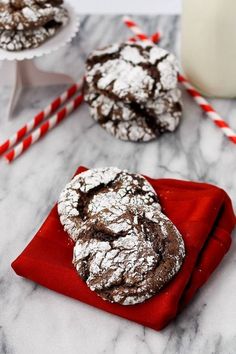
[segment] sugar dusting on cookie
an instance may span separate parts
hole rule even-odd
[[[90,288],[104,299],[126,305],[131,305],[142,302],[156,294],[180,269],[184,256],[184,245],[181,235],[172,223],[161,211],[157,196],[151,185],[142,176],[133,174],[114,168],[103,168],[90,170],[77,175],[65,188],[61,194],[58,204],[58,210],[62,224],[71,237],[76,241],[74,249],[73,262],[79,274]]]
[[[148,141],[156,138],[160,135],[166,132],[173,132],[178,127],[182,113],[181,93],[177,86],[177,64],[174,55],[163,49],[156,46],[146,45],[140,42],[134,44],[130,43],[115,44],[100,50],[95,51],[89,55],[86,66],[85,87],[85,101],[89,104],[92,117],[104,128],[111,134],[120,139],[134,141]]]
[[[131,176],[125,171],[120,170],[117,168],[105,168],[101,169],[95,169],[89,170],[78,175],[69,183],[67,185],[61,194],[58,203],[58,210],[62,223],[67,231],[74,240],[78,237],[78,225],[82,225],[83,221],[79,214],[78,207],[80,204],[84,194],[96,189],[98,187],[106,186],[111,182],[116,180],[120,187],[118,191],[114,191],[108,187],[106,193],[94,193],[93,198],[87,202],[87,206],[88,216],[90,217],[104,210],[108,210],[117,215],[124,212],[126,205],[143,205],[155,202],[156,207],[160,210],[160,206],[157,201],[157,197],[152,187],[142,176],[136,175]],[[137,189],[135,182],[137,178],[142,181],[142,187],[145,187],[144,195],[132,195],[132,192]]]
[[[16,1],[0,2],[0,48],[10,51],[18,51],[37,47],[56,34],[61,27],[67,24],[69,17],[67,9],[62,6],[62,0],[54,3],[53,1],[49,2],[36,0],[20,0]]]

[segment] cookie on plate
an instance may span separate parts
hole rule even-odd
[[[37,47],[46,41],[46,40],[55,35],[58,30],[67,23],[69,18],[67,9],[61,6],[62,2],[61,0],[53,0],[49,1],[41,0],[0,0],[0,48],[10,51],[16,51],[33,48]]]
[[[41,6],[32,0],[26,0],[22,1],[6,1],[0,3],[0,29],[9,30],[23,30],[34,29],[40,27],[44,25],[53,19],[55,15],[55,7],[48,3],[43,4]]]
[[[40,27],[36,29],[22,31],[6,30],[0,30],[0,47],[9,51],[17,51],[31,48],[35,48],[37,47],[55,34],[58,28],[58,24],[52,22],[50,26]]]

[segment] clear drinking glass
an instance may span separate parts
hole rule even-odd
[[[183,70],[191,83],[203,93],[208,96],[223,97],[236,97],[236,0],[183,0],[183,7],[181,37],[181,58]]]

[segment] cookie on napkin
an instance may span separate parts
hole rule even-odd
[[[75,241],[73,263],[80,276],[86,283],[90,289],[106,300],[124,305],[132,305],[143,302],[158,293],[175,275],[181,267],[185,254],[184,243],[182,237],[177,229],[167,217],[161,212],[158,197],[150,184],[142,175],[132,174],[114,167],[92,169],[75,176],[71,182],[67,184],[60,196],[58,203],[58,210],[61,222],[70,237]]]
[[[230,199],[222,189],[209,184],[192,182],[170,179],[156,179],[146,178],[156,192],[163,211],[176,226],[181,233],[184,241],[186,255],[181,269],[171,281],[157,294],[145,302],[130,306],[125,306],[105,301],[94,292],[90,290],[86,284],[78,275],[71,261],[73,255],[74,241],[69,241],[68,234],[64,230],[59,218],[56,204],[52,209],[41,227],[27,247],[11,265],[17,274],[29,279],[50,289],[83,302],[97,308],[122,317],[157,330],[164,328],[191,300],[199,288],[203,286],[220,263],[229,249],[231,242],[231,234],[235,225],[235,217]],[[86,171],[85,167],[80,167],[75,174]]]

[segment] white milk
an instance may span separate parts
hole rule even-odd
[[[183,0],[181,57],[183,70],[193,85],[208,96],[225,97],[236,97],[236,0]]]

